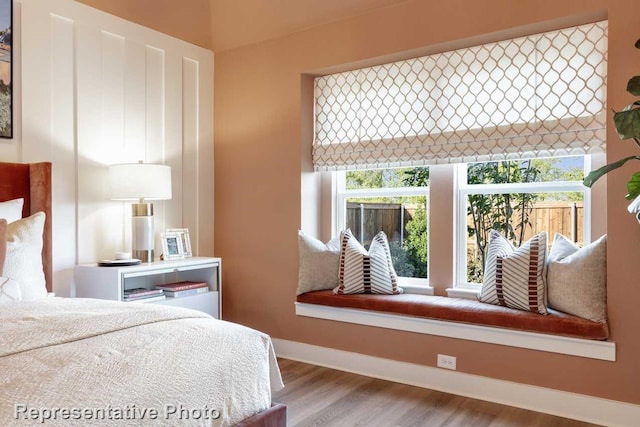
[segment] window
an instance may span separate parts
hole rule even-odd
[[[432,285],[476,289],[482,278],[484,252],[489,229],[498,229],[517,245],[539,230],[548,231],[550,241],[558,231],[579,241],[590,241],[590,192],[581,185],[582,171],[589,171],[592,155],[606,151],[607,20],[568,28],[491,43],[314,78],[315,122],[312,155],[314,170],[333,172],[336,184],[334,233],[348,226],[366,246],[374,233],[382,229],[387,233],[395,255],[396,268],[402,276],[432,279]],[[429,179],[410,180],[419,174]],[[438,225],[429,231],[429,223]]]
[[[478,288],[482,282],[485,258],[489,234],[492,229],[498,230],[517,247],[539,232],[547,231],[550,245],[556,232],[568,236],[579,244],[589,241],[589,220],[590,204],[589,191],[582,184],[582,178],[589,165],[589,156],[518,160],[467,164],[458,166],[457,229],[457,282],[460,287]]]
[[[457,175],[456,184],[447,184],[454,197],[455,220],[451,221],[457,241],[454,264],[456,271],[452,283],[456,288],[478,290],[482,281],[489,232],[493,229],[499,230],[517,247],[540,231],[546,231],[551,245],[555,232],[562,233],[580,244],[590,241],[590,191],[582,185],[582,177],[590,168],[590,155],[541,159],[533,159],[447,165]],[[429,177],[429,167],[336,172],[336,216],[335,233],[348,227],[367,249],[375,233],[383,229],[388,236],[395,269],[400,277],[428,279],[430,268],[440,268],[429,264],[429,248],[438,249],[438,242],[429,242],[429,225],[430,209],[436,209],[446,202],[429,196],[429,184],[439,177]],[[424,280],[413,283],[426,285]]]
[[[429,177],[428,168],[405,168],[401,169],[365,170],[336,173],[337,191],[336,205],[338,222],[336,231],[349,228],[367,250],[373,237],[381,230],[386,233],[389,241],[392,259],[398,276],[424,279],[428,278],[428,181]]]

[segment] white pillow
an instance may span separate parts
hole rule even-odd
[[[299,257],[299,281],[296,296],[307,292],[332,289],[338,285],[338,274],[340,259],[340,251],[339,238],[337,237],[331,240],[326,244],[317,239],[307,235],[303,231],[298,231]]]
[[[482,302],[543,314],[547,314],[545,302],[545,267],[547,240],[547,232],[540,232],[517,249],[496,230],[492,229],[485,264],[484,279],[479,299]]]
[[[7,277],[0,276],[0,303],[8,303],[22,300],[22,296],[18,282]]]
[[[31,300],[43,298],[47,296],[46,284],[42,261],[43,235],[45,220],[45,215],[42,211],[31,216],[14,222],[7,225],[6,235],[7,245],[6,256],[3,275],[9,278],[16,280],[19,284],[23,300]]]
[[[549,307],[576,316],[588,319],[597,322],[606,322],[607,318],[606,307],[606,284],[607,280],[606,255],[606,235],[586,246],[581,248],[562,235],[557,232],[549,256],[547,270],[547,286]]]
[[[374,294],[400,294],[404,290],[397,285],[397,276],[392,263],[388,241],[385,233],[381,231],[374,237],[368,251],[358,242],[349,229],[342,232],[341,241],[339,283],[333,292],[337,294],[357,294],[361,293]]]
[[[23,197],[4,202],[0,202],[0,218],[3,218],[7,220],[7,224],[18,220],[22,218],[22,213],[24,201]]]

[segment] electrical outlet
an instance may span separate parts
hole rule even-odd
[[[452,370],[456,370],[456,358],[457,357],[438,354],[437,357],[437,365],[438,367]]]

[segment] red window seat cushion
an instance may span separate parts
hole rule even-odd
[[[533,332],[596,340],[605,340],[609,337],[607,324],[594,322],[550,309],[548,316],[484,303],[468,299],[413,294],[387,295],[360,294],[354,295],[336,295],[330,289],[305,293],[297,297],[297,302],[337,307],[368,310],[433,319],[512,329]]]

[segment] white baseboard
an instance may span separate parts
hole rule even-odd
[[[637,426],[640,419],[640,405],[616,401],[485,377],[388,359],[274,338],[273,343],[278,357],[294,360],[367,376],[502,404],[587,422],[610,426],[630,427]]]

